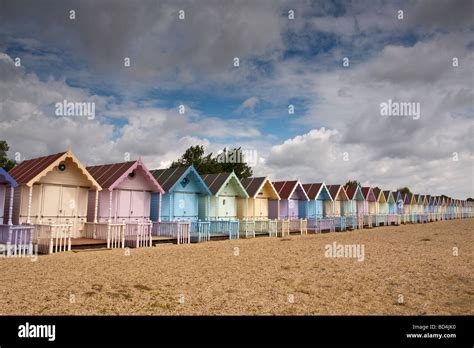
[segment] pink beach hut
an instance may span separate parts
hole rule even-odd
[[[152,223],[150,219],[151,194],[155,192],[161,194],[165,192],[141,160],[118,163],[90,166],[86,168],[103,189],[100,193],[96,191],[89,191],[89,205],[86,228],[86,234],[87,238],[107,240],[108,245],[118,243],[120,247],[143,247],[152,245]]]

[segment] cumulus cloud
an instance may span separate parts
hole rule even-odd
[[[19,152],[25,158],[71,148],[88,164],[121,161],[126,154],[144,159],[151,168],[167,166],[190,145],[201,144],[214,153],[224,147],[241,146],[260,155],[255,173],[281,179],[299,177],[303,181],[325,181],[329,183],[343,183],[351,178],[393,189],[406,184],[419,193],[447,194],[458,197],[473,196],[473,75],[474,47],[472,17],[474,3],[470,1],[359,1],[342,3],[322,1],[141,1],[137,3],[121,1],[50,1],[40,4],[34,1],[1,2],[0,22],[0,133],[10,144],[13,152]],[[54,104],[64,100],[96,102],[96,120],[54,116]],[[380,104],[389,100],[420,103],[421,119],[380,116]],[[187,107],[184,115],[172,106],[178,101]],[[15,67],[11,59],[21,55],[23,68]],[[289,21],[286,14],[289,9],[295,9],[295,20]],[[295,114],[289,117],[287,109],[290,103],[295,105]],[[131,57],[131,67],[123,67],[123,57]],[[350,58],[350,67],[342,67],[342,57]],[[73,22],[67,17],[70,9],[77,11]],[[233,67],[233,57],[240,58],[240,68]],[[185,9],[185,20],[178,20],[178,12]],[[404,20],[398,20],[396,12],[404,10]],[[451,65],[454,57],[460,62],[458,68]],[[208,111],[201,110],[196,104],[205,104]]]

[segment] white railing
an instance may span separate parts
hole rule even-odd
[[[372,215],[368,214],[364,214],[363,217],[363,226],[366,226],[370,228],[373,227],[373,220]]]
[[[333,218],[323,217],[325,218],[317,218],[316,221],[316,232],[320,233],[325,230],[329,230],[331,232],[335,232],[335,219]]]
[[[298,232],[302,234],[307,234],[308,227],[308,223],[307,219],[290,219],[289,222],[289,232]]]
[[[245,235],[245,238],[254,238],[255,236],[255,220],[248,220],[244,219],[239,221],[239,232],[241,235]]]
[[[277,232],[278,236],[283,237],[286,235],[289,235],[290,229],[290,224],[289,220],[285,219],[278,219],[277,222]]]
[[[191,237],[192,241],[201,242],[205,241],[209,241],[211,236],[210,233],[210,222],[208,221],[192,221],[191,224]]]
[[[105,240],[107,243],[107,248],[125,248],[125,223],[120,224],[114,223],[115,224],[107,223],[85,223],[83,235],[86,238],[101,240]]]
[[[353,214],[351,214],[345,216],[346,220],[346,228],[351,228],[349,229],[354,230],[358,228],[358,216]]]
[[[152,222],[137,222],[135,223],[129,223],[125,224],[125,246],[128,247],[138,248],[141,247],[152,247]]]
[[[0,244],[6,244],[6,256],[31,256],[33,253],[33,247],[34,225],[0,225]]]
[[[398,225],[400,224],[400,222],[398,214],[388,214],[387,217],[387,224],[390,225],[393,223],[393,224]]]
[[[35,224],[34,226],[35,228],[34,241],[36,241],[38,246],[38,253],[49,254],[71,250],[71,244],[72,224]]]
[[[239,221],[237,220],[219,219],[214,219],[209,221],[210,223],[210,233],[213,234],[219,234],[221,233],[229,236],[229,239],[239,239]]]
[[[388,225],[388,215],[386,214],[376,214],[375,217],[375,223],[376,227],[380,226],[381,224],[385,226],[386,225]]]
[[[277,237],[278,227],[277,220],[265,219],[256,219],[255,222],[255,233],[268,233],[270,237]]]
[[[345,231],[347,228],[347,220],[346,216],[334,216],[335,224],[335,228],[338,229],[340,230],[338,231]]]
[[[187,221],[168,221],[166,222],[153,222],[152,233],[153,236],[159,236],[176,238],[178,244],[189,244],[191,236],[190,234],[191,228],[191,222]]]

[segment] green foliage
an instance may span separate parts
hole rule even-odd
[[[349,182],[348,180],[344,186],[349,186],[356,185],[361,186],[360,182],[359,182],[356,180],[349,180]]]
[[[179,159],[171,164],[171,168],[193,165],[200,174],[211,174],[234,171],[239,178],[247,178],[252,176],[253,174],[252,168],[246,162],[245,157],[240,147],[229,150],[226,148],[219,154],[213,157],[212,153],[205,155],[204,146],[199,145],[189,147]]]
[[[407,187],[402,187],[404,188],[399,188],[396,190],[403,194],[408,193],[412,194],[411,193],[411,192],[409,188]]]
[[[0,140],[0,166],[6,170],[7,171],[8,171],[13,168],[16,164],[17,163],[13,160],[7,158],[7,153],[9,149],[9,147],[6,141],[2,140]]]

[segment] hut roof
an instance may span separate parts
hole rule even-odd
[[[299,185],[307,200],[309,199],[308,196],[300,182],[296,180],[292,181],[283,181],[273,182],[273,185],[278,193],[281,199],[289,199],[297,188]]]
[[[241,192],[240,196],[244,197],[248,197],[247,192],[234,172],[224,173],[209,174],[201,175],[201,177],[213,195],[218,195],[220,191],[228,182],[234,178]]]
[[[365,199],[365,200],[370,201],[376,201],[377,199],[377,198],[374,193],[373,189],[370,187],[362,187],[361,190],[363,195]]]
[[[196,170],[192,164],[191,166],[187,166],[165,169],[157,169],[149,171],[166,193],[167,192],[174,188],[177,183],[190,172],[194,173],[198,181],[201,185],[204,190],[208,195],[212,195],[212,194],[208,187],[202,179],[198,172]]]
[[[17,183],[4,169],[0,167],[0,184],[4,185],[6,184],[12,186],[13,188],[17,187],[18,184]]]
[[[335,185],[327,185],[327,187],[332,199],[335,200],[339,194],[340,191],[342,191],[345,198],[347,200],[349,199],[343,185],[339,185],[337,184]]]
[[[246,190],[249,196],[250,197],[255,198],[267,181],[269,183],[277,199],[280,199],[280,197],[274,186],[270,180],[266,177],[253,177],[251,178],[244,178],[240,180],[242,184]]]
[[[12,169],[9,173],[14,180],[19,184],[24,184],[28,186],[32,186],[36,182],[48,173],[55,167],[68,158],[70,158],[78,167],[81,172],[86,176],[92,187],[101,190],[100,186],[70,150],[68,151],[23,161]]]
[[[141,160],[110,164],[98,165],[86,167],[89,172],[100,185],[103,188],[109,189],[111,191],[119,185],[131,173],[138,168],[142,170],[154,191],[157,192],[164,193],[164,191],[156,180]]]
[[[310,184],[304,184],[302,185],[309,199],[312,200],[317,199],[323,190],[327,191],[327,195],[332,201],[332,198],[327,187],[324,183],[312,183]]]

